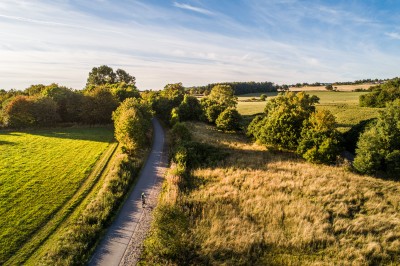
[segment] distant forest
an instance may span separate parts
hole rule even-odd
[[[222,83],[212,83],[204,86],[188,87],[185,89],[192,94],[201,94],[208,95],[213,87],[217,85],[229,85],[234,91],[235,95],[239,95],[251,93],[256,93],[275,92],[278,90],[278,86],[271,82],[226,82]]]

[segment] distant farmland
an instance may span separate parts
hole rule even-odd
[[[97,161],[110,144],[113,138],[113,129],[106,127],[87,128],[72,128],[44,130],[37,130],[25,132],[0,132],[0,253],[0,264],[4,264],[38,229],[42,228],[67,201],[72,198],[83,183]]]
[[[332,92],[324,90],[326,91],[307,91],[308,94],[315,95],[320,98],[319,104],[315,105],[317,109],[326,109],[332,112],[335,115],[340,131],[346,131],[352,126],[363,120],[377,117],[379,108],[360,107],[358,104],[359,96],[368,93],[366,92],[354,92],[346,91]],[[260,94],[249,94],[240,96],[239,95],[238,111],[243,115],[252,115],[263,112],[266,104],[266,102],[260,101],[250,101],[251,98],[259,97]],[[276,96],[276,93],[268,93],[267,96],[272,97]]]

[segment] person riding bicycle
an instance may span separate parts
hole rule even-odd
[[[144,192],[142,192],[141,197],[142,202],[142,206],[144,206],[146,204],[145,199],[146,197]]]

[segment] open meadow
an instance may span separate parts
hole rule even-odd
[[[189,123],[188,127],[193,135],[195,141],[210,144],[227,153],[225,159],[212,166],[205,166],[194,169],[191,174],[190,186],[184,189],[179,187],[173,169],[167,177],[162,203],[181,206],[182,210],[173,212],[171,224],[180,237],[181,246],[173,240],[165,242],[165,249],[158,252],[167,260],[160,262],[174,265],[184,260],[187,264],[232,265],[373,265],[399,263],[400,249],[400,183],[359,175],[348,172],[345,166],[330,166],[314,165],[306,162],[294,154],[272,151],[251,142],[243,136],[235,134],[225,134],[208,125],[201,123]],[[154,253],[146,257],[149,264],[161,261],[152,261]],[[150,238],[148,242],[150,246],[158,241]],[[166,251],[170,247],[172,254]]]
[[[34,130],[21,132],[9,131],[0,131],[0,229],[0,264],[4,264],[17,251],[49,223],[53,218],[57,217],[57,222],[49,232],[57,227],[57,223],[62,222],[64,216],[57,215],[61,209],[65,216],[78,202],[74,202],[67,206],[67,210],[63,210],[64,205],[69,201],[74,198],[85,182],[97,162],[104,152],[109,149],[113,139],[113,129],[109,127],[78,127],[76,128],[63,128]]]
[[[319,96],[320,100],[316,107],[318,109],[325,109],[330,111],[335,117],[340,131],[347,131],[352,126],[357,124],[361,121],[377,117],[379,108],[361,107],[359,105],[359,97],[367,93],[368,92],[361,92],[343,91],[333,92],[324,90],[326,91],[306,91],[307,94]],[[254,115],[263,112],[266,104],[266,101],[249,101],[253,98],[258,98],[261,94],[250,94],[248,95],[242,95],[238,97],[239,102],[237,108],[240,114],[246,116]],[[267,97],[273,97],[277,95],[277,93],[267,93]]]

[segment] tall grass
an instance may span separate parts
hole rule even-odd
[[[174,256],[173,250],[168,253],[157,252],[150,244],[158,243],[158,251],[172,243],[166,237],[158,242],[157,234],[151,235],[143,264],[152,263],[179,265],[182,260],[188,264],[237,265],[358,265],[400,264],[400,183],[349,173],[344,166],[329,166],[313,165],[305,162],[293,154],[270,151],[235,134],[224,134],[217,131],[212,127],[197,123],[193,123],[188,127],[192,129],[194,140],[211,144],[228,153],[224,161],[213,167],[200,167],[191,172],[193,188],[183,191],[178,187],[179,179],[172,171],[168,178],[161,202],[178,210],[177,217],[185,222],[182,227],[174,231],[185,245],[182,247],[174,245],[181,256]],[[159,228],[155,223],[153,232]]]
[[[0,264],[2,264],[20,249],[23,244],[27,241],[54,216],[57,211],[75,194],[85,180],[98,159],[109,145],[113,137],[112,128],[96,127],[94,128],[69,128],[45,130],[37,130],[25,132],[0,132],[0,256]]]

